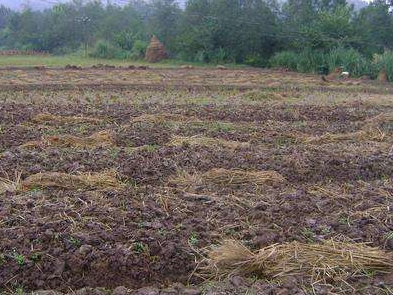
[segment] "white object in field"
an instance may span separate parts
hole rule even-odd
[[[348,77],[349,76],[349,72],[343,72],[342,71],[341,76],[345,76]]]

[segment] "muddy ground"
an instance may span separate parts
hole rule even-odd
[[[64,293],[91,294],[132,294],[329,294],[333,292],[367,294],[393,294],[393,274],[367,273],[349,280],[346,286],[339,282],[311,287],[306,278],[296,277],[285,280],[270,280],[254,277],[233,277],[223,282],[202,281],[194,272],[205,248],[228,238],[242,239],[252,249],[289,241],[316,242],[331,238],[343,237],[393,251],[393,125],[391,96],[362,94],[355,91],[335,93],[298,91],[273,92],[265,91],[125,91],[80,90],[76,91],[38,91],[1,93],[0,109],[0,176],[11,179],[19,172],[22,179],[40,172],[89,173],[115,169],[124,186],[120,189],[92,190],[78,189],[36,188],[23,192],[5,192],[0,197],[0,290],[7,293],[53,290]],[[186,173],[197,175],[215,168],[257,170],[273,170],[285,177],[286,183],[276,186],[256,187],[252,185],[233,187],[197,184],[185,187],[173,180],[176,176]],[[23,148],[22,144],[48,136],[69,134],[82,137],[105,129],[114,137],[112,146],[90,148],[47,146]],[[372,131],[385,136],[312,142],[308,139],[328,134],[350,134],[364,129],[367,122],[383,117],[374,124]],[[174,136],[192,137],[199,136],[249,144],[233,148],[223,145],[170,144]],[[96,123],[70,122],[37,122],[33,119],[39,112],[62,116],[81,116],[99,119]],[[15,77],[6,72],[1,73],[1,83],[17,80],[26,83],[33,79],[42,79],[29,72],[17,72]],[[226,73],[219,83],[226,83],[244,72],[217,71],[208,74],[218,78],[218,73]],[[48,71],[46,75],[58,81],[68,78],[62,73]],[[296,80],[297,74],[289,74],[281,80]],[[80,79],[99,79],[94,73]],[[282,82],[272,75],[276,83]]]

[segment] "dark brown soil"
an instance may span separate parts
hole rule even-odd
[[[367,140],[334,142],[325,144],[306,144],[302,138],[330,133],[345,133],[361,130],[366,119],[392,111],[392,105],[368,104],[357,102],[328,105],[262,102],[258,104],[220,103],[157,103],[148,100],[136,103],[89,103],[23,102],[7,101],[0,103],[0,176],[12,178],[20,171],[22,179],[39,172],[63,172],[72,174],[116,169],[125,187],[119,190],[90,191],[35,188],[27,192],[5,192],[0,198],[0,291],[12,292],[21,287],[26,291],[50,289],[66,293],[86,287],[102,287],[119,292],[144,288],[131,294],[199,294],[197,290],[176,284],[202,284],[201,280],[192,275],[200,256],[196,250],[218,243],[224,238],[242,239],[253,249],[276,243],[291,241],[315,242],[339,236],[346,236],[358,242],[365,242],[393,252],[393,188],[392,121],[379,125],[386,136],[383,142]],[[287,183],[277,187],[221,187],[194,185],[186,189],[170,180],[181,172],[202,173],[214,168],[257,170],[273,170],[286,177]],[[234,277],[224,282],[199,286],[208,294],[306,294],[307,288],[301,277],[283,281]],[[44,147],[24,150],[20,145],[31,140],[39,140],[43,135],[64,134],[86,136],[101,130],[113,131],[116,147],[88,149]],[[249,142],[249,146],[232,149],[219,146],[168,145],[173,135],[192,136],[196,135],[234,141]],[[376,294],[393,288],[391,273],[386,275],[375,274],[350,280],[351,285],[361,294]],[[42,111],[64,116],[86,116],[102,119],[99,123],[36,124],[31,119]],[[181,114],[189,120],[132,122],[140,114]],[[316,294],[341,291],[339,283],[328,286],[315,285]],[[103,294],[97,289],[82,289],[81,294]]]

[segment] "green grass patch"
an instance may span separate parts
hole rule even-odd
[[[4,56],[0,57],[0,67],[6,67],[10,66],[17,67],[35,66],[58,67],[64,67],[67,65],[75,65],[85,67],[98,64],[102,64],[126,67],[130,65],[140,66],[142,65],[159,68],[162,67],[178,67],[182,65],[192,65],[196,67],[214,67],[214,64],[199,63],[195,62],[191,63],[178,60],[163,60],[163,62],[151,64],[144,61],[135,61],[127,59],[107,59],[90,57],[86,57],[78,55],[64,55],[62,56]],[[244,65],[232,64],[225,64],[229,68],[240,68],[245,67]]]

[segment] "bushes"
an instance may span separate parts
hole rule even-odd
[[[299,54],[292,51],[284,51],[276,53],[272,56],[269,62],[272,67],[275,68],[285,68],[293,71],[297,71],[297,67],[299,58]]]
[[[389,81],[393,82],[393,52],[391,51],[386,51],[384,54],[380,55],[375,55],[373,61],[375,65],[376,70],[378,73],[382,70],[385,70],[387,74],[387,77]]]
[[[267,58],[260,55],[252,54],[254,55],[249,54],[251,55],[247,55],[244,62],[245,62],[245,64],[255,67],[264,67],[268,66],[268,60]]]
[[[350,76],[359,77],[364,75],[375,76],[375,70],[373,66],[371,61],[367,59],[354,49],[337,48],[332,50],[326,55],[325,59],[329,69],[329,72],[333,72],[337,68],[341,67],[345,71],[347,71],[352,75]]]
[[[272,67],[279,68],[284,68],[295,71],[304,72],[320,72],[325,65],[323,52],[309,50],[305,50],[299,53],[291,51],[285,51],[277,53],[271,58],[269,62]]]
[[[222,48],[217,48],[219,49],[214,49],[208,50],[202,49],[195,53],[190,53],[186,51],[183,51],[178,54],[177,58],[180,60],[195,62],[202,63],[211,63],[215,64],[228,63],[232,63],[236,62],[236,58],[234,57],[233,53],[226,50]]]
[[[269,61],[271,67],[278,68],[286,68],[294,71],[305,72],[310,72],[322,74],[327,74],[328,72],[332,72],[337,68],[342,68],[343,71],[347,71],[354,77],[358,77],[366,75],[370,76],[372,78],[376,78],[379,72],[384,68],[387,72],[389,81],[393,81],[393,53],[389,51],[381,55],[376,55],[373,61],[366,58],[356,50],[352,48],[346,48],[338,47],[326,53],[321,51],[313,50],[304,50],[300,52],[286,51],[275,54]]]
[[[309,49],[303,51],[298,55],[297,60],[298,60],[297,69],[300,72],[305,72],[303,73],[310,72],[324,74],[327,72],[327,69],[325,61],[325,56],[323,52],[317,50],[313,50]]]
[[[92,57],[100,58],[119,59],[126,59],[130,57],[130,53],[105,41],[101,40],[97,42],[92,51],[89,55]]]
[[[139,59],[144,57],[145,52],[148,45],[146,42],[139,40],[135,40],[132,47],[132,50],[130,51],[125,50],[119,47],[115,46],[110,43],[106,41],[100,40],[95,45],[93,50],[89,54],[89,56],[98,58],[119,59]]]
[[[140,59],[144,57],[146,50],[148,46],[147,42],[142,41],[140,40],[136,40],[133,45],[131,53],[131,58],[134,59]]]

